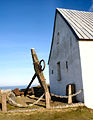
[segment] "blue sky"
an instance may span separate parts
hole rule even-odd
[[[45,59],[46,63],[46,68],[44,73],[46,78],[47,82],[49,82],[48,69],[48,65],[47,65],[49,54],[51,44],[53,29],[54,20],[55,14],[55,10],[57,7],[60,8],[72,9],[86,11],[92,11],[93,13],[93,1],[91,0],[41,0],[0,0],[0,86],[20,85],[24,85],[29,83],[34,73],[33,65],[30,50],[31,48],[35,48],[36,51],[38,55],[39,59]],[[37,84],[37,80],[34,80],[36,81],[32,84]]]

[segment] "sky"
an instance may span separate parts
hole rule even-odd
[[[48,59],[51,45],[53,29],[55,14],[56,7],[57,8],[61,8],[78,10],[85,11],[89,11],[93,12],[93,0],[0,0],[0,86],[9,86],[24,85],[28,85],[35,72],[34,73],[33,64],[30,48],[34,48],[38,56],[39,60],[44,59],[46,63],[46,67],[44,73],[47,83],[49,83],[48,61]],[[32,85],[37,84],[37,79],[36,79]]]

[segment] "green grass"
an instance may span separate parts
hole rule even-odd
[[[43,109],[30,112],[18,113],[9,113],[3,114],[5,113],[0,112],[0,120],[93,120],[93,110],[88,109],[85,107],[77,107],[79,108],[75,108],[59,109],[49,109],[51,110]]]
[[[32,104],[37,100],[38,100],[38,97],[34,97],[30,99],[29,100],[26,96],[25,98],[19,97],[21,98],[17,98],[17,103],[21,103],[19,104],[26,103],[23,101],[27,101],[28,104]],[[43,100],[39,101],[40,102],[35,105],[31,107],[26,108],[20,108],[22,109],[27,109],[40,108],[45,108],[46,107],[45,104],[45,99],[41,99]],[[51,106],[63,105],[67,103],[65,103],[59,101],[55,101],[51,100]],[[8,112],[10,110],[20,109],[19,107],[11,106],[11,105],[7,103],[7,108]],[[1,103],[1,102],[0,101],[0,103]]]
[[[62,109],[45,109],[45,99],[42,99],[38,104],[28,108],[20,108],[12,106],[8,104],[7,103],[7,107],[8,111],[11,110],[24,109],[22,110],[26,109],[41,108],[39,109],[34,111],[28,112],[14,112],[12,113],[8,112],[4,114],[5,113],[2,113],[1,109],[0,112],[0,120],[93,120],[93,110],[89,109],[85,107],[70,108]],[[18,103],[24,103],[25,101],[29,104],[30,104],[34,102],[39,98],[37,97],[35,97],[31,98],[31,100],[25,97],[25,98],[18,97],[17,100]],[[62,105],[67,104],[65,103],[60,99],[59,100],[55,98],[52,98],[51,102],[51,106]],[[0,101],[1,103],[1,98]]]

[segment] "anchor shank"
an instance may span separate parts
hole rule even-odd
[[[38,58],[34,49],[31,49],[32,56],[34,67],[35,72],[36,72],[38,80],[39,80],[39,82],[43,88],[45,93],[46,104],[46,108],[50,108],[50,99],[51,99],[50,95],[47,84],[46,85],[46,81],[42,70],[40,69],[39,68],[40,63]]]

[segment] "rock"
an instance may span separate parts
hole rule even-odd
[[[20,94],[19,88],[17,88],[13,90],[13,93],[17,96],[21,95]]]
[[[1,89],[1,94],[7,93],[5,94],[7,94],[11,92],[13,90],[9,89]]]

